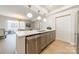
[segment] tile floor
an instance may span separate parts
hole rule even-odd
[[[5,39],[1,39],[0,42],[0,54],[13,54],[15,50],[16,46],[16,34],[11,34],[7,35]]]

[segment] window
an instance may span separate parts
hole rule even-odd
[[[8,30],[17,30],[19,26],[18,24],[20,23],[18,21],[8,20]]]
[[[25,22],[24,21],[20,21],[19,24],[19,29],[25,29]]]
[[[9,31],[10,30],[16,30],[21,29],[25,29],[25,22],[23,21],[18,21],[12,20],[8,20],[8,27],[7,25]]]

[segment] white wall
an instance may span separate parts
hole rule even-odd
[[[56,17],[57,18],[60,17],[60,18],[63,17],[64,15],[70,15],[70,19],[71,19],[70,25],[71,24],[71,29],[73,29],[70,31],[71,33],[70,37],[71,38],[70,41],[66,41],[67,38],[66,38],[66,36],[65,36],[63,31],[65,31],[65,29],[67,29],[67,28],[64,28],[64,26],[63,26],[63,31],[59,31],[62,32],[62,34],[55,33],[57,34],[56,36],[56,39],[58,39],[66,42],[68,42],[74,45],[76,44],[76,36],[75,33],[76,33],[76,20],[78,19],[76,17],[77,17],[77,12],[79,10],[79,7],[74,7],[73,9],[71,8],[67,10],[64,10],[64,11],[60,12],[59,13],[53,14],[55,21],[57,21]],[[60,35],[66,39],[59,39],[60,37],[57,36],[57,35]],[[58,28],[59,30],[62,30],[62,28],[60,27]],[[68,19],[67,20],[68,21]],[[57,27],[57,26],[55,25]],[[65,17],[64,18],[65,18]],[[57,30],[57,29],[56,29]],[[67,33],[68,33],[68,32]]]
[[[40,24],[40,28],[43,29],[47,29],[47,27],[52,27],[50,28],[55,29],[55,20],[53,16],[53,15],[46,17],[46,21],[41,20]]]
[[[17,19],[5,16],[1,16],[0,14],[0,28],[5,28],[6,31],[7,29],[7,21],[10,20],[20,21],[20,20]],[[22,20],[21,21],[23,21],[26,23],[30,23],[30,21],[26,21]],[[27,26],[26,29],[29,29]]]
[[[33,22],[35,23],[34,26],[35,24],[34,28],[37,30],[41,29],[40,28],[40,22],[38,21]]]
[[[5,16],[0,15],[0,28],[5,28],[6,31],[7,29],[7,21],[10,20],[17,20],[17,19]]]
[[[6,22],[5,17],[4,19],[1,15],[0,18],[0,28],[5,28]]]

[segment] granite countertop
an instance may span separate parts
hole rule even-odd
[[[17,37],[21,37],[33,35],[39,34],[51,31],[55,31],[53,30],[33,30],[29,31],[17,31],[16,34]]]

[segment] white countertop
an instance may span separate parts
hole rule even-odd
[[[30,31],[17,31],[16,33],[17,37],[20,37],[32,35],[42,33],[50,31],[54,31],[52,30],[30,30],[32,31],[28,30]]]

